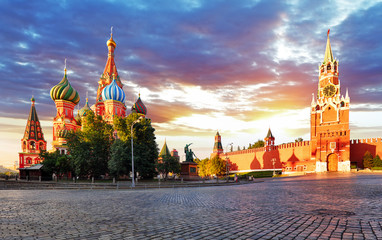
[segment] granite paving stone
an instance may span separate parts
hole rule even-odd
[[[243,185],[216,186],[197,188],[169,188],[138,190],[45,190],[41,189],[27,190],[0,190],[0,239],[188,239],[345,239],[382,239],[382,174],[330,173],[288,178],[274,178]]]

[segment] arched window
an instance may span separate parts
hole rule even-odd
[[[327,66],[327,71],[330,71],[331,69],[331,67],[330,62]]]
[[[31,150],[35,150],[35,143],[36,142],[32,141],[30,143],[30,148]]]

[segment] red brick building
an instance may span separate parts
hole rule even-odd
[[[46,150],[47,144],[44,138],[44,136],[35,106],[35,100],[32,96],[31,103],[31,107],[29,116],[27,122],[26,128],[24,132],[24,135],[21,141],[22,152],[19,153],[19,167],[20,169],[29,167],[35,164],[40,164],[41,160],[39,156],[41,150]]]

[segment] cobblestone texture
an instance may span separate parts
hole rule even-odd
[[[0,191],[0,239],[209,239],[382,239],[382,175],[348,174],[323,174],[292,178],[283,178],[269,179],[263,182],[244,185],[197,188],[164,189],[124,191],[108,190],[6,190]]]

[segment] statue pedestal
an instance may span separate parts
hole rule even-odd
[[[194,162],[186,162],[186,161],[181,163],[181,178],[183,178],[183,180],[189,181],[196,180],[200,180],[199,176],[198,175],[197,168],[197,164]]]

